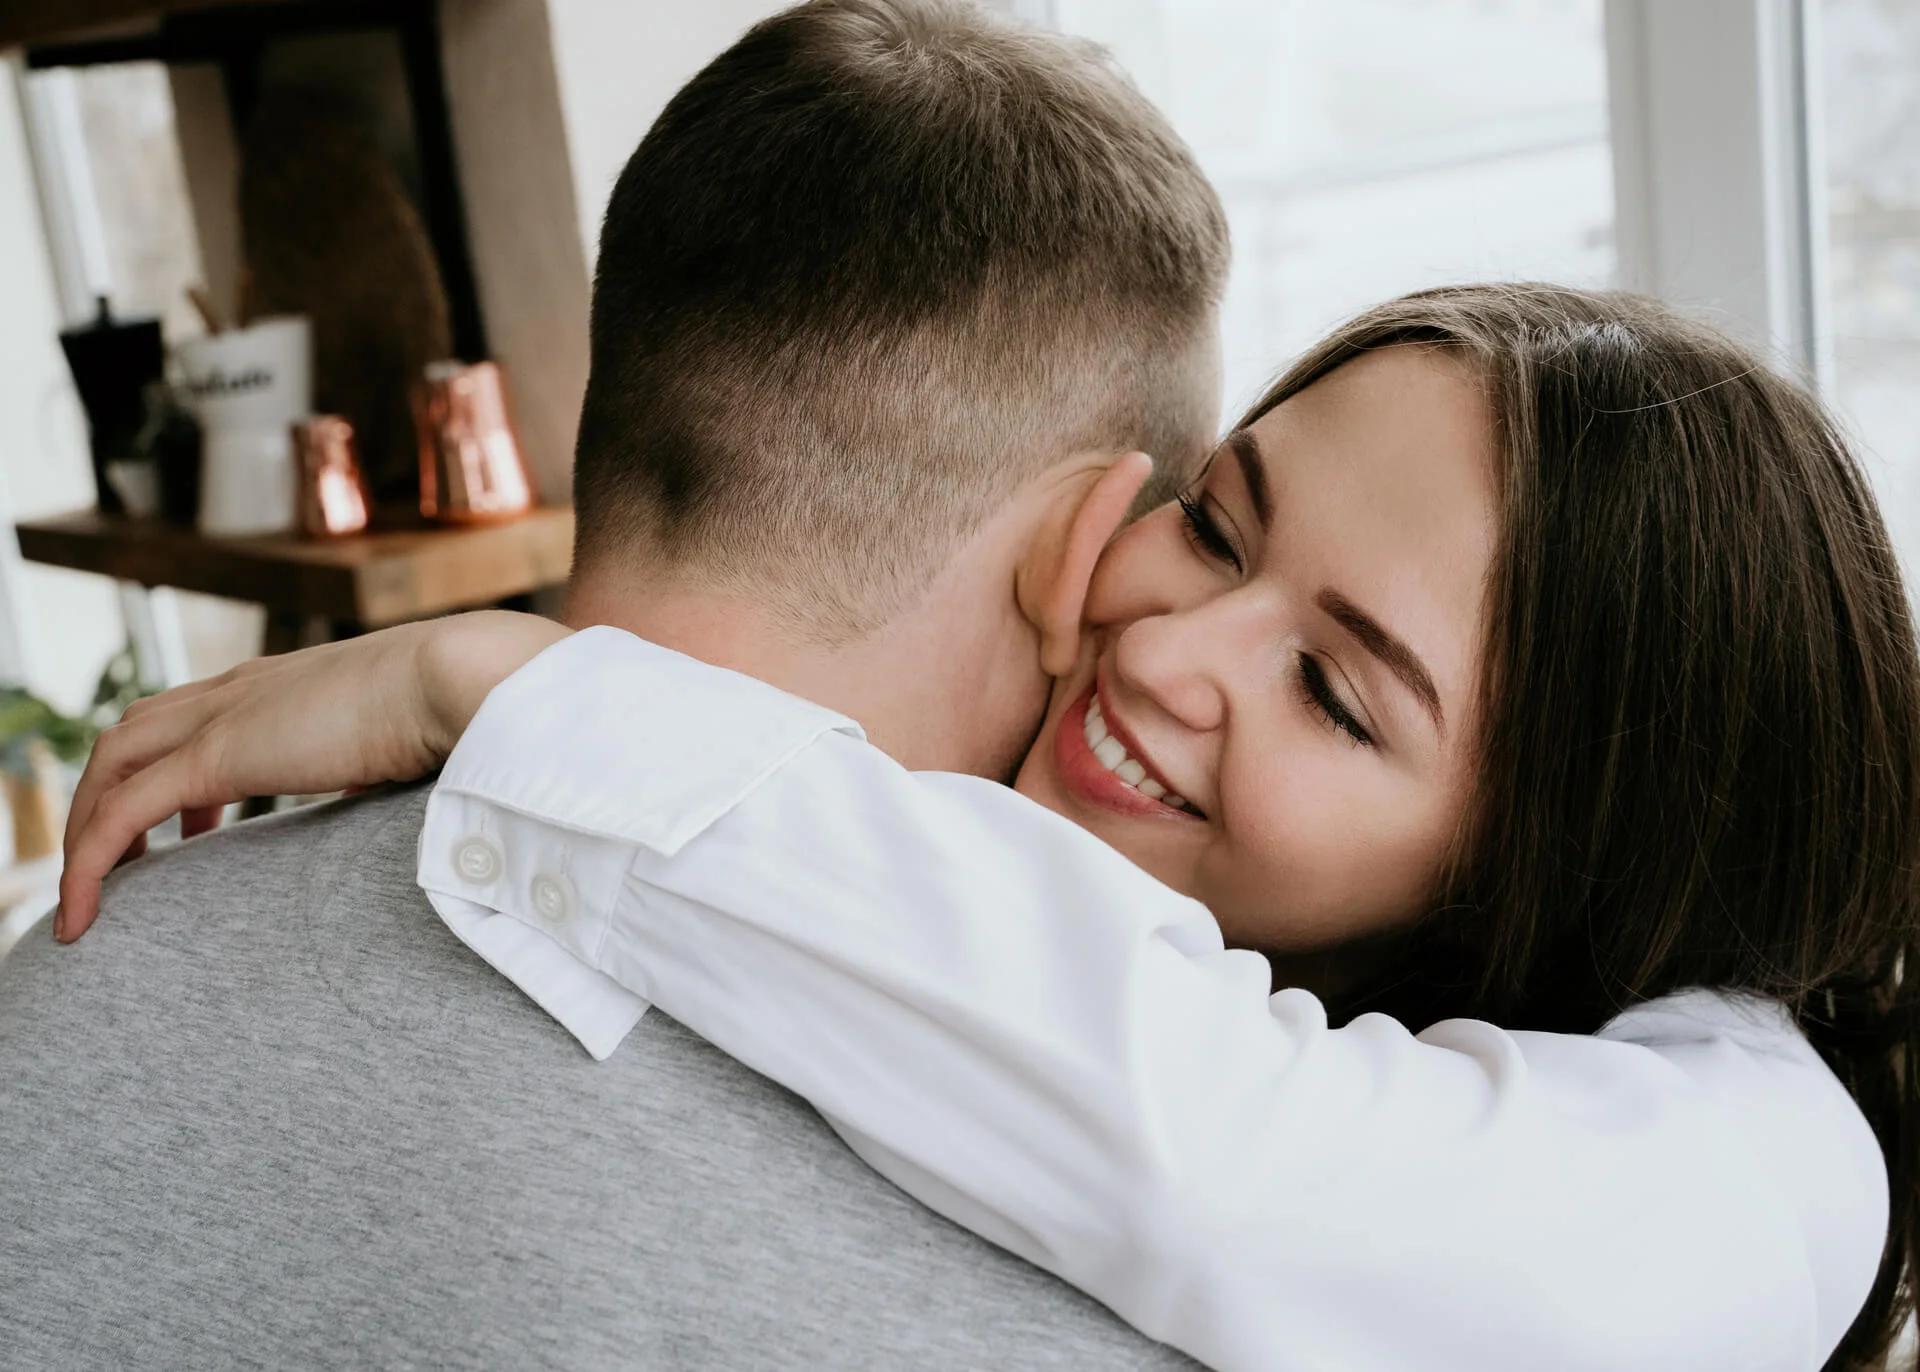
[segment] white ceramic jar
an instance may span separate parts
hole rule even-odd
[[[294,528],[297,518],[297,481],[289,427],[311,411],[311,322],[303,316],[282,316],[181,344],[175,352],[180,388],[203,429],[201,494],[198,524],[209,535],[236,536],[280,532]]]

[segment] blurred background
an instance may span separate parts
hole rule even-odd
[[[273,0],[217,5],[129,0],[14,0],[0,11],[0,635],[0,776],[6,783],[0,909],[50,880],[45,834],[93,732],[138,693],[218,671],[252,654],[473,604],[535,604],[567,571],[567,460],[585,367],[585,315],[597,222],[618,168],[672,89],[753,21],[781,6],[762,0]],[[1247,403],[1286,359],[1347,313],[1411,288],[1470,279],[1533,278],[1650,290],[1707,314],[1821,387],[1856,431],[1909,568],[1920,567],[1920,0],[998,0],[999,9],[1106,44],[1195,149],[1228,205],[1236,256],[1225,313],[1227,413]],[[264,494],[228,484],[268,457],[301,485]],[[308,414],[341,414],[347,425],[260,441]],[[257,322],[302,320],[283,338]]]

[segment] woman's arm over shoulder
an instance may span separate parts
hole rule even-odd
[[[1695,988],[1631,1008],[1601,1030],[1599,1037],[1648,1047],[1679,1067],[1758,1155],[1767,1174],[1795,1212],[1804,1231],[1818,1304],[1822,1348],[1833,1349],[1860,1310],[1874,1281],[1887,1232],[1889,1208],[1887,1173],[1879,1145],[1861,1110],[1778,1002],[1757,996]]]
[[[625,993],[650,1001],[819,1107],[878,1169],[930,1205],[1081,1286],[1139,1327],[1219,1368],[1813,1368],[1821,1336],[1805,1238],[1767,1168],[1691,1073],[1645,1043],[1506,1033],[1485,1023],[1449,1022],[1417,1036],[1382,1016],[1330,1029],[1319,1001],[1298,990],[1271,995],[1265,961],[1224,947],[1212,918],[1067,821],[977,779],[904,773],[830,712],[626,637],[594,629],[550,651],[493,694],[443,774],[422,839],[422,883],[441,901],[472,901],[531,930]],[[479,836],[508,857],[485,890],[458,871],[459,845]]]

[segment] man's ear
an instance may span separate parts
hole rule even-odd
[[[1081,620],[1091,577],[1101,552],[1125,522],[1134,499],[1153,471],[1153,460],[1143,452],[1125,454],[1103,470],[1096,469],[1062,489],[1044,524],[1039,528],[1017,573],[1016,594],[1022,613],[1040,634],[1040,668],[1050,676],[1065,676],[1078,660]]]

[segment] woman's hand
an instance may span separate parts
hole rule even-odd
[[[137,702],[98,739],[76,791],[65,834],[65,856],[55,934],[64,943],[78,938],[96,918],[102,879],[114,866],[144,852],[146,831],[177,812],[188,838],[217,826],[222,806],[251,796],[314,793],[420,777],[444,761],[493,686],[570,631],[538,616],[490,611],[408,625],[280,656],[254,659],[222,675]]]

